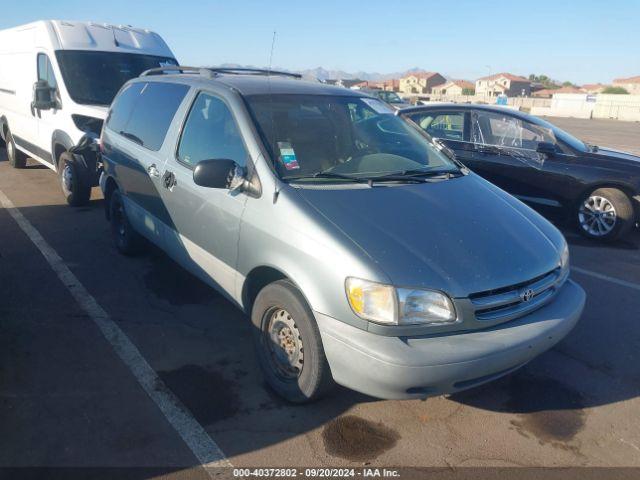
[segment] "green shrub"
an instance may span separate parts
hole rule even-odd
[[[610,86],[605,88],[602,90],[602,93],[607,94],[627,94],[629,93],[625,88],[621,87],[614,86]]]

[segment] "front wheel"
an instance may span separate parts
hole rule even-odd
[[[269,385],[278,395],[293,403],[305,403],[315,400],[327,392],[334,384],[325,355],[319,331],[312,312],[300,291],[288,280],[279,280],[264,287],[259,293],[253,305],[251,318],[254,329],[254,339],[260,366]]]
[[[589,193],[577,207],[576,218],[578,229],[581,234],[589,238],[605,241],[612,241],[618,239],[630,230],[634,223],[634,211],[630,198],[623,192],[614,188],[600,188]]]
[[[61,153],[58,171],[62,190],[68,204],[72,206],[79,206],[86,205],[89,201],[92,187],[90,180],[90,174],[86,166],[82,160],[75,155],[68,152]]]
[[[26,165],[27,157],[24,153],[17,149],[11,131],[7,128],[5,136],[6,148],[7,155],[9,163],[13,168],[24,168]]]

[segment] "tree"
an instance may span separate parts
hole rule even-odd
[[[614,86],[605,87],[602,91],[603,94],[627,94],[629,93],[625,88],[621,87]]]
[[[464,88],[462,91],[462,95],[475,95],[475,89],[471,88]]]

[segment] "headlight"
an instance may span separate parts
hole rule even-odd
[[[346,291],[349,302],[354,312],[362,318],[380,323],[391,324],[396,323],[396,299],[393,287],[377,283],[354,278],[347,278],[346,283]]]
[[[567,243],[564,243],[564,245],[561,253],[560,264],[562,271],[567,271],[569,268],[570,258],[569,249]]]
[[[435,291],[427,290],[396,288],[391,286],[354,278],[346,278],[346,293],[350,306],[357,315],[364,319],[379,323],[393,325],[441,325],[456,323],[456,315],[454,307],[451,301],[445,294]]]
[[[399,324],[427,324],[436,325],[454,323],[456,320],[455,310],[451,301],[445,294],[436,291],[401,289],[397,289],[399,301]]]

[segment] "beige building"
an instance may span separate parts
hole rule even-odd
[[[431,93],[432,89],[437,86],[446,83],[446,79],[438,73],[434,72],[415,72],[399,80],[399,91],[408,94],[414,93],[418,94]]]
[[[613,79],[613,86],[617,87],[621,87],[625,89],[630,94],[636,95],[640,95],[640,76],[633,76],[635,77]]]
[[[452,96],[467,95],[472,95],[475,89],[475,85],[469,81],[463,80],[453,80],[440,85],[438,85],[432,88],[432,93],[442,95]]]
[[[476,95],[493,96],[497,96],[504,93],[508,96],[529,96],[531,92],[531,81],[523,77],[507,73],[500,73],[481,78],[476,81],[475,91]]]
[[[370,82],[369,85],[371,88],[375,88],[383,90],[399,92],[399,79],[390,79],[388,80],[381,81],[375,82]]]

